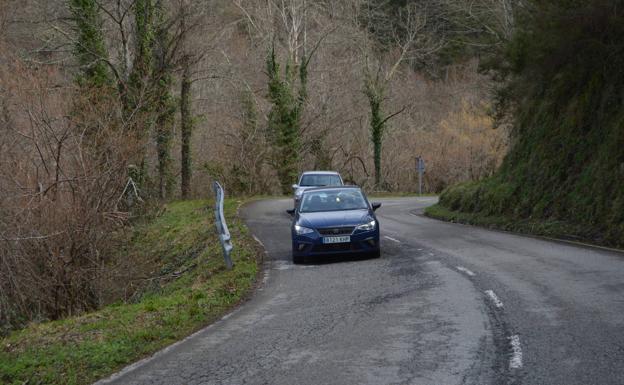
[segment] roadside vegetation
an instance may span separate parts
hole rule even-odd
[[[540,236],[570,241],[597,243],[593,237],[593,230],[579,224],[574,224],[562,221],[555,220],[533,219],[513,219],[507,216],[499,215],[488,215],[481,213],[467,212],[451,210],[440,204],[425,208],[425,215],[437,219],[458,223],[479,226],[486,228]]]
[[[165,205],[160,213],[124,233],[116,235],[127,240],[126,247],[119,249],[120,256],[131,264],[142,264],[145,276],[118,284],[129,292],[127,298],[118,300],[95,311],[50,322],[35,322],[2,338],[0,348],[0,383],[8,384],[89,384],[188,335],[213,321],[241,302],[253,287],[258,269],[258,247],[236,214],[240,201],[228,198],[225,202],[225,213],[235,246],[232,256],[235,266],[230,272],[226,269],[214,225],[213,202],[201,200],[175,202]]]
[[[462,221],[565,238],[579,239],[607,246],[624,247],[624,98],[621,91],[624,87],[624,50],[624,15],[621,1],[610,2],[601,0],[564,2],[551,0],[528,2],[528,6],[518,13],[521,22],[512,38],[498,56],[499,60],[491,69],[504,81],[498,93],[498,118],[512,122],[510,150],[498,172],[478,182],[465,182],[449,188],[440,197],[440,207],[429,209],[429,215]]]
[[[624,245],[624,71],[622,1],[504,0],[346,0],[342,1],[270,0],[0,0],[0,210],[0,366],[2,382],[83,383],[104,375],[197,329],[237,303],[250,288],[256,271],[254,247],[234,212],[235,201],[229,199],[225,207],[236,242],[234,271],[224,271],[210,214],[204,208],[209,202],[188,199],[205,198],[214,180],[220,180],[229,197],[285,194],[301,169],[339,170],[345,181],[382,194],[401,195],[418,191],[415,157],[425,158],[424,193],[444,193],[430,215],[492,226],[585,240],[620,247]]]
[[[153,283],[149,260],[135,257],[123,261],[117,252],[130,246],[116,234],[147,219],[162,205],[178,199],[205,198],[214,180],[221,182],[230,197],[287,194],[299,171],[306,169],[338,170],[346,181],[368,190],[401,194],[417,191],[418,179],[413,159],[421,155],[427,162],[423,191],[433,194],[454,183],[489,176],[496,170],[506,150],[506,131],[492,130],[490,77],[478,71],[481,54],[473,47],[493,47],[509,33],[507,1],[412,0],[408,1],[364,0],[325,1],[287,0],[0,0],[0,223],[0,336],[4,336],[34,322],[44,322],[92,312],[117,301],[128,301],[143,286]],[[135,282],[135,277],[145,277],[144,283]]]

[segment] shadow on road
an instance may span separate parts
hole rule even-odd
[[[306,257],[306,261],[300,265],[322,265],[338,263],[349,262],[353,262],[365,260],[379,259],[371,255],[363,254],[333,254],[335,255],[322,256],[310,257]]]

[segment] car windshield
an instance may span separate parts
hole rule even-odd
[[[343,184],[339,176],[335,174],[308,174],[302,176],[299,186],[339,186],[343,185]]]
[[[350,210],[367,209],[368,207],[366,200],[360,190],[356,189],[350,189],[346,190],[335,190],[309,191],[304,193],[300,209],[300,212],[314,212],[335,211]]]

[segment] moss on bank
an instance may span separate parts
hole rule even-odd
[[[506,226],[537,228],[543,233],[558,236],[570,235],[593,243],[624,248],[624,92],[624,52],[621,48],[624,41],[624,13],[615,2],[592,0],[585,2],[563,2],[547,1],[533,2],[538,11],[523,15],[522,22],[506,49],[499,74],[507,79],[507,85],[499,95],[499,100],[514,115],[510,150],[498,172],[486,180],[461,184],[448,189],[440,196],[440,206],[456,217],[481,221],[495,217]]]
[[[560,221],[550,220],[532,220],[528,219],[520,220],[514,220],[508,217],[497,215],[486,215],[479,213],[475,213],[456,211],[452,211],[445,207],[438,204],[425,209],[425,215],[433,218],[451,222],[479,226],[492,229],[514,232],[523,234],[534,235],[570,241],[594,243],[585,231],[584,225],[575,225]]]

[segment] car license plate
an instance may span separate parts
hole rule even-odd
[[[323,237],[323,242],[324,244],[335,243],[349,243],[350,241],[350,236],[331,236],[327,237]]]

